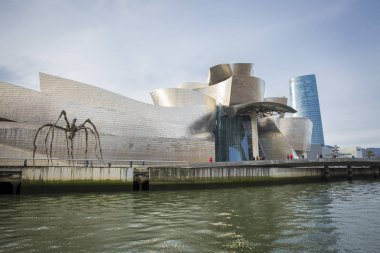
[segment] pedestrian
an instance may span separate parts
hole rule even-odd
[[[293,158],[293,154],[290,154],[289,157],[291,161]]]
[[[305,157],[303,153],[302,155],[302,159],[305,159]]]
[[[108,165],[109,169],[111,166],[111,162],[109,162]]]
[[[211,157],[210,156],[208,160],[211,164],[213,162],[213,158]]]
[[[322,160],[323,157],[321,153],[319,156],[319,158],[321,158]]]
[[[289,155],[287,155],[287,160],[289,160]]]
[[[27,159],[25,159],[24,162],[24,167],[28,166],[27,165]]]

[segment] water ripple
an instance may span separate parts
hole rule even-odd
[[[0,252],[158,252],[326,252],[380,252],[380,243],[376,235],[380,232],[380,181],[355,181],[354,182],[318,183],[263,187],[172,192],[123,193],[59,195],[29,195],[0,197]]]

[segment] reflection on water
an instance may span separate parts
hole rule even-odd
[[[278,186],[170,192],[157,192],[94,194],[0,196],[0,252],[140,252],[144,251],[179,252],[301,252],[334,252],[338,251],[359,252],[380,252],[380,242],[377,235],[380,231],[380,182],[356,181],[352,183],[346,182],[305,184]]]

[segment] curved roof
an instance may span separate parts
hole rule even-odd
[[[229,64],[220,64],[214,66],[209,69],[209,85],[211,86],[215,84],[219,83],[226,80],[232,76],[233,74],[231,67]]]
[[[225,109],[226,112],[229,117],[233,117],[238,114],[247,114],[251,113],[255,111],[259,117],[264,117],[269,116],[274,114],[272,113],[285,113],[287,112],[292,113],[296,113],[297,111],[293,108],[289,106],[282,104],[283,103],[271,102],[266,101],[264,102],[258,102],[242,104],[234,105],[229,107]]]
[[[209,110],[214,110],[215,104],[215,100],[211,97],[200,92],[191,89],[173,88],[164,88],[162,89],[156,89],[150,93],[153,100],[154,104],[158,106],[169,107],[189,107],[197,105],[204,105],[211,109]]]

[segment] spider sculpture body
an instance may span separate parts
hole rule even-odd
[[[72,159],[74,159],[73,151],[74,147],[73,140],[75,136],[78,132],[83,130],[85,134],[85,143],[86,141],[85,150],[85,154],[87,157],[88,147],[88,139],[89,133],[93,135],[95,139],[95,154],[98,159],[103,161],[103,156],[100,141],[99,134],[95,126],[90,119],[86,119],[83,123],[77,126],[76,123],[76,118],[74,118],[71,124],[69,122],[67,118],[66,112],[63,110],[54,124],[50,123],[44,125],[39,128],[34,138],[33,144],[34,148],[33,153],[33,160],[37,149],[36,141],[39,134],[44,128],[49,128],[45,137],[45,149],[48,159],[52,159],[53,147],[53,143],[55,130],[59,130],[65,132],[67,148],[67,156]],[[57,124],[62,117],[66,123],[66,127],[59,126]],[[49,140],[50,144],[48,145]]]

